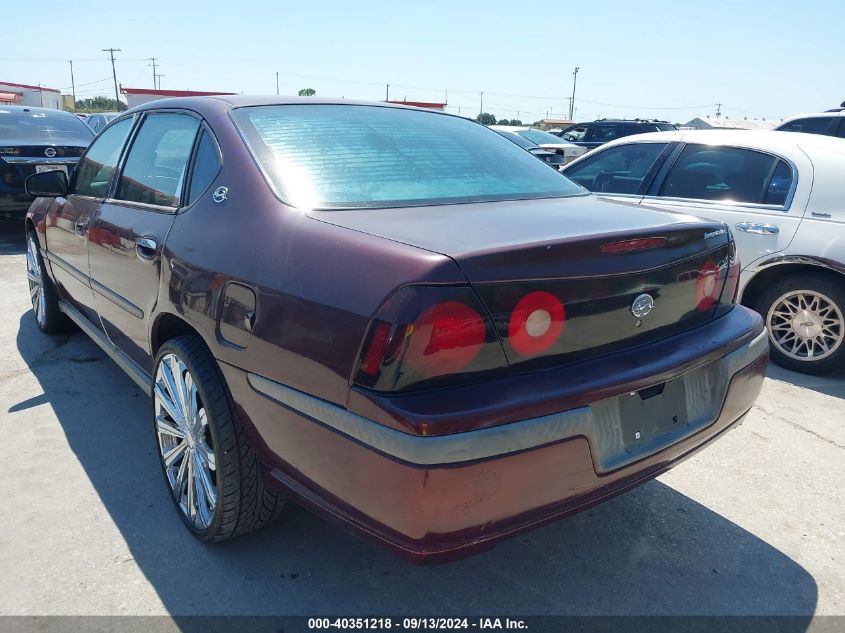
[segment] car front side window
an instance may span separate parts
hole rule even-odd
[[[565,171],[565,175],[590,191],[597,193],[637,194],[645,178],[667,144],[663,143],[633,143],[612,147],[574,165]]]
[[[783,161],[769,154],[742,148],[690,144],[686,146],[664,181],[658,195],[662,197],[722,201],[757,204],[784,204],[785,193],[781,196],[779,192],[784,189],[784,179],[788,179],[786,191],[791,187],[791,169],[779,166]]]
[[[168,112],[148,114],[132,143],[117,186],[116,199],[159,206],[180,207],[182,190],[188,162],[199,126],[198,118],[185,114]]]
[[[75,181],[71,191],[78,195],[97,197],[103,197],[107,195],[109,183],[120,156],[121,151],[132,126],[133,118],[127,118],[117,123],[97,139],[93,143],[79,163],[76,169]]]

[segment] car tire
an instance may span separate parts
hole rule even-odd
[[[164,342],[155,357],[151,399],[155,439],[166,484],[183,522],[196,537],[207,542],[224,541],[247,533],[271,523],[279,516],[285,503],[285,498],[268,490],[260,473],[259,464],[218,364],[199,336],[180,336]],[[180,412],[188,410],[191,414],[187,416]]]
[[[820,272],[790,275],[779,280],[764,290],[757,300],[755,308],[763,317],[769,332],[770,354],[773,361],[788,369],[807,374],[821,374],[845,367],[845,284],[834,275]]]
[[[29,231],[27,235],[26,256],[27,272],[30,294],[37,326],[43,333],[52,334],[63,332],[69,329],[69,321],[59,308],[57,293],[51,279],[47,275],[43,259],[41,255],[37,238],[34,231]]]

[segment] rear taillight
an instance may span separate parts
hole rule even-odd
[[[508,341],[515,351],[522,356],[526,357],[535,356],[549,350],[559,338],[563,330],[565,319],[565,310],[563,305],[557,297],[549,292],[538,291],[528,293],[518,301],[510,317],[508,328]]]
[[[356,384],[382,391],[400,391],[445,381],[460,381],[506,367],[506,360],[493,326],[470,287],[410,286],[399,291],[384,304],[372,322],[360,355],[355,380]]]
[[[722,277],[720,274],[720,268],[714,261],[707,261],[699,270],[696,288],[696,307],[699,311],[704,312],[714,307],[720,295],[722,288]]]

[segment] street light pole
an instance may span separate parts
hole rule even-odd
[[[484,111],[483,108],[483,96],[484,92],[482,90],[480,93],[480,102],[479,121]]]
[[[573,74],[573,85],[572,96],[570,100],[569,115],[569,119],[572,120],[574,115],[574,104],[576,85],[577,79],[577,75],[579,71],[579,67],[575,67]]]
[[[276,95],[279,95],[279,73],[277,70],[275,74],[276,76]]]

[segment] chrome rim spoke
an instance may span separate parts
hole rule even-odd
[[[830,298],[819,292],[806,290],[788,292],[776,300],[770,309],[766,319],[772,344],[788,357],[802,361],[813,361],[822,359],[832,354],[842,345],[845,338],[845,322],[841,309]]]
[[[208,428],[208,419],[197,387],[185,364],[174,354],[167,354],[161,360],[157,368],[154,386],[155,422],[160,454],[167,478],[177,503],[189,521],[198,529],[205,529],[212,523],[218,499],[216,467],[216,459]]]

